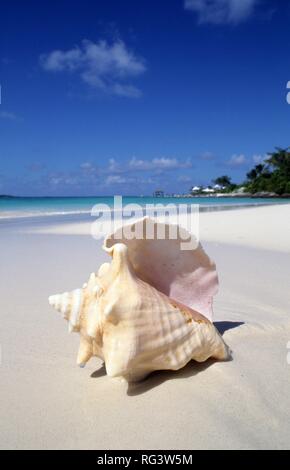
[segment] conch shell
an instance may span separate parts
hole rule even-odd
[[[77,289],[71,292],[49,297],[49,303],[62,313],[69,322],[70,330],[80,332],[81,340],[77,363],[82,366],[93,356],[97,356],[104,360],[107,374],[112,377],[122,377],[129,381],[141,380],[153,371],[166,369],[177,370],[183,367],[192,359],[201,362],[211,357],[221,360],[229,359],[229,349],[210,320],[196,310],[169,296],[157,288],[143,272],[140,263],[138,270],[132,260],[136,260],[137,244],[132,251],[129,243],[112,243],[110,247],[107,238],[104,245],[112,257],[111,263],[105,263],[101,266],[97,275],[93,273],[82,289]],[[203,261],[206,255],[201,252],[197,254]],[[156,252],[155,263],[159,261]],[[154,273],[156,279],[159,271]],[[161,259],[166,255],[162,252]],[[177,253],[176,249],[172,253]]]

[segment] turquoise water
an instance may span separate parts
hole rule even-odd
[[[90,214],[92,207],[96,204],[105,204],[111,208],[114,206],[114,198],[113,197],[59,197],[29,198],[0,198],[0,219],[13,218],[17,218],[66,215]],[[187,198],[181,198],[166,197],[162,198],[144,197],[123,197],[123,204],[136,203],[142,206],[149,204],[199,204],[202,210],[219,209],[241,206],[290,203],[290,201],[285,199],[247,198],[203,197]]]

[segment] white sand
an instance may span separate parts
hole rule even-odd
[[[200,240],[234,244],[237,245],[284,252],[290,252],[290,204],[278,205],[245,208],[241,208],[233,210],[206,212],[200,212],[199,218]],[[66,223],[48,226],[33,230],[34,233],[57,234],[67,235],[71,234],[78,235],[90,235],[92,226],[91,222],[83,223]],[[174,222],[177,222],[177,218],[171,217]]]
[[[204,246],[217,263],[220,279],[220,290],[214,305],[216,324],[224,333],[224,338],[233,351],[233,361],[225,363],[208,361],[204,364],[191,363],[181,371],[156,373],[141,384],[128,388],[125,383],[108,378],[97,359],[92,359],[84,370],[75,365],[78,346],[78,334],[67,334],[67,323],[46,303],[49,294],[80,286],[107,256],[100,248],[101,243],[84,236],[67,236],[65,232],[72,233],[72,227],[55,227],[54,231],[63,235],[53,235],[3,232],[0,236],[1,261],[0,266],[0,337],[2,356],[0,371],[0,448],[113,449],[132,448],[149,449],[209,449],[216,448],[234,449],[281,449],[290,447],[290,366],[287,362],[287,343],[290,339],[290,295],[289,290],[290,210],[289,205],[202,214],[201,231]],[[77,226],[85,233],[84,225],[74,225],[74,232]]]

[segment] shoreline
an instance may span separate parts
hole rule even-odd
[[[24,219],[28,220],[30,219],[45,218],[56,217],[60,219],[61,217],[82,216],[91,216],[92,209],[88,210],[82,210],[52,211],[40,212],[32,211],[30,212],[13,210],[15,211],[0,211],[0,224],[6,221],[10,221]],[[273,198],[273,202],[250,202],[230,204],[197,204],[200,212],[220,211],[241,209],[254,207],[275,206],[290,204],[290,199],[288,203],[284,198],[282,202],[274,202],[278,198]],[[112,207],[108,206],[108,209],[102,210],[105,212],[110,212],[114,211],[114,213],[123,211],[121,209],[115,210],[113,205]],[[151,202],[140,206],[144,212],[146,210],[146,206],[152,206]],[[159,202],[164,198],[157,198],[155,206],[163,203]],[[191,197],[187,198],[195,200],[195,196]],[[204,197],[207,198],[213,198],[212,196]],[[164,206],[171,205],[165,203]],[[180,199],[178,196],[174,199]],[[178,205],[186,205],[181,203]],[[189,202],[187,205],[190,206]]]
[[[237,193],[233,192],[229,193],[221,193],[217,192],[209,194],[203,192],[194,194],[171,194],[173,195],[165,194],[164,196],[136,195],[126,195],[121,197],[126,198],[150,198],[152,197],[156,199],[171,198],[183,198],[202,197],[207,198],[228,197],[237,198],[235,197],[246,198],[275,198],[282,199],[286,198],[290,199],[290,194],[287,193],[279,195],[279,194],[271,192],[262,191],[257,193]],[[80,198],[84,199],[103,198],[112,198],[115,196],[93,196],[95,195],[87,196],[24,196],[4,195],[0,195],[0,200],[28,199],[71,199]]]

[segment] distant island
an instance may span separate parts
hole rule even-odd
[[[170,196],[177,197],[241,197],[264,198],[290,198],[290,152],[289,147],[285,149],[281,148],[276,148],[274,152],[268,154],[268,158],[265,159],[263,163],[258,164],[247,173],[245,181],[240,184],[236,184],[231,181],[231,176],[223,175],[214,179],[213,184],[206,187],[200,186],[195,186],[191,187],[188,194],[175,194]],[[163,191],[158,190],[153,194],[157,197],[164,197]]]
[[[239,185],[231,182],[231,178],[226,175],[216,178],[214,181],[216,188],[220,186],[221,190],[218,192],[224,195],[234,196],[263,197],[290,197],[290,156],[289,147],[285,149],[281,148],[276,148],[274,152],[268,153],[268,156],[263,163],[258,164],[251,170],[247,173],[245,181]],[[215,186],[212,191],[215,192]]]

